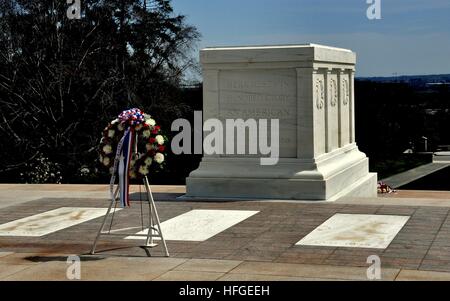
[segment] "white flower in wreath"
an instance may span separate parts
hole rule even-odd
[[[164,137],[161,135],[157,135],[155,138],[156,142],[160,145],[163,145],[164,143]]]
[[[100,154],[99,159],[100,163],[103,163],[103,156],[101,155]]]
[[[124,127],[123,123],[120,123],[117,128],[118,128],[119,131],[124,131],[125,127]]]
[[[164,159],[164,155],[161,153],[156,153],[154,157],[154,160],[159,164],[163,163],[165,158]]]
[[[103,148],[103,152],[106,154],[111,154],[112,152],[112,146],[108,144],[106,144]]]
[[[107,166],[110,164],[110,158],[108,157],[104,157],[103,159],[103,163],[106,167]]]
[[[146,120],[145,123],[149,126],[154,126],[156,125],[156,121],[154,119],[150,118]]]
[[[153,161],[151,157],[147,157],[145,161],[144,162],[146,166],[150,166],[151,165]]]
[[[113,138],[115,134],[115,131],[113,130],[109,130],[108,132],[108,136],[109,138]]]
[[[151,134],[151,131],[149,130],[144,130],[142,134],[144,138],[149,138]]]
[[[146,167],[148,166],[143,165],[141,167],[140,165],[139,172],[139,173],[143,175],[147,175],[149,172],[148,168]]]

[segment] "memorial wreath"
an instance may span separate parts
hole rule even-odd
[[[165,160],[165,145],[167,138],[161,133],[161,129],[151,115],[145,113],[139,109],[133,108],[122,112],[116,119],[112,120],[104,130],[99,146],[100,162],[103,166],[109,169],[112,176],[111,181],[111,187],[114,185],[116,172],[119,176],[119,185],[121,202],[123,206],[129,205],[128,191],[129,179],[137,179],[145,177],[149,174],[152,169],[158,168],[162,168]]]

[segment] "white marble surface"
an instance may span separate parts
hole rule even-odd
[[[0,225],[0,236],[22,236],[39,237],[79,224],[105,215],[107,211],[107,208],[92,208],[70,207],[64,207],[34,215]],[[116,211],[121,210],[119,207]]]
[[[353,214],[336,214],[295,244],[297,245],[320,246],[347,247],[371,248],[382,249],[387,248],[391,242],[409,219],[409,216],[375,215]]]
[[[442,163],[446,163],[450,162],[450,151],[444,151],[440,152],[435,152],[433,155],[433,162],[437,163],[442,162]]]
[[[261,152],[247,152],[231,155],[205,155],[198,169],[192,172],[186,180],[187,191],[186,196],[206,199],[213,198],[285,199],[292,200],[330,200],[346,194],[368,197],[376,196],[376,175],[369,173],[367,156],[358,150],[354,137],[354,78],[356,54],[349,50],[313,44],[298,45],[258,46],[208,48],[201,50],[200,54],[204,78],[203,103],[204,121],[211,118],[241,120],[278,119],[279,123],[279,148],[279,159],[274,166],[261,166]],[[249,139],[248,128],[240,127],[235,129],[248,148]],[[368,178],[363,183],[359,180]],[[235,136],[234,144],[238,143]]]
[[[276,45],[254,46],[224,47],[213,47],[203,49],[200,53],[200,59],[202,64],[221,64],[225,65],[241,63],[251,65],[261,63],[278,63],[282,62],[297,63],[316,61],[327,63],[340,63],[354,65],[356,61],[356,54],[347,49],[339,48],[316,44],[302,44],[298,45]]]
[[[164,237],[165,240],[186,241],[204,241],[233,226],[258,213],[260,211],[227,210],[193,210],[163,222],[161,226]],[[145,237],[129,236],[124,239],[145,239]],[[136,234],[148,234],[148,229],[147,229]]]

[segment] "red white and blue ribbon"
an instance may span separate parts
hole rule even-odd
[[[133,151],[135,136],[134,130],[130,128],[124,136],[124,139],[118,169],[119,182],[120,202],[123,208],[124,207],[130,206],[129,195],[129,170]]]
[[[130,206],[129,189],[130,180],[129,173],[133,153],[135,145],[136,135],[134,127],[141,124],[145,121],[143,113],[138,109],[131,109],[122,112],[119,116],[120,122],[126,126],[128,126],[125,131],[124,135],[118,143],[114,164],[112,176],[110,182],[110,188],[111,198],[114,199],[114,188],[116,172],[117,172],[119,179],[119,191],[120,203],[122,207]]]

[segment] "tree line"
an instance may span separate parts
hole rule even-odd
[[[192,54],[200,35],[195,27],[188,25],[183,15],[175,14],[170,2],[166,0],[82,0],[81,19],[68,19],[66,1],[56,0],[0,0],[0,181],[29,182],[68,182],[87,181],[108,176],[97,169],[97,148],[104,124],[125,108],[138,107],[153,115],[165,129],[170,130],[170,123],[173,119],[188,115],[198,103],[198,90],[188,91],[183,88],[185,72],[197,72],[197,63]]]

